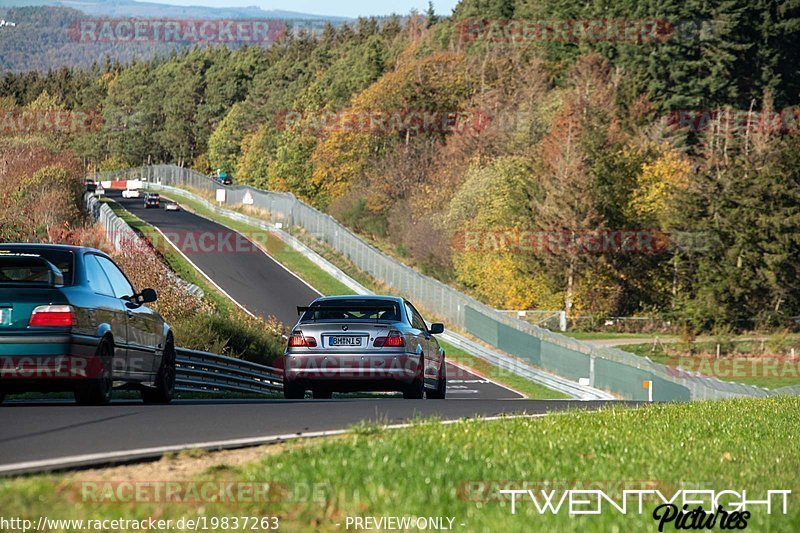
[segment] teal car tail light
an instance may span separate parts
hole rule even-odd
[[[76,317],[74,309],[70,306],[66,305],[45,305],[34,308],[29,321],[29,327],[71,327],[76,325]]]

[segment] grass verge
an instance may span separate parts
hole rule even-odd
[[[764,400],[751,399],[701,403],[656,405],[634,410],[617,406],[594,412],[575,412],[535,419],[524,418],[493,421],[468,420],[449,425],[424,421],[402,430],[386,430],[373,425],[361,425],[343,437],[282,446],[280,455],[264,455],[255,461],[239,465],[218,464],[180,481],[269,483],[269,490],[258,499],[251,496],[220,502],[189,500],[179,504],[162,501],[145,503],[119,497],[113,490],[93,489],[85,496],[82,482],[114,478],[100,472],[81,472],[65,476],[44,475],[0,481],[0,496],[6,516],[99,519],[160,517],[176,520],[182,517],[278,516],[282,531],[342,531],[348,516],[374,516],[453,517],[455,531],[657,531],[657,523],[651,516],[657,503],[645,497],[642,514],[638,514],[636,497],[629,499],[625,516],[605,502],[602,515],[569,516],[567,510],[539,515],[529,500],[517,499],[516,514],[512,514],[507,496],[497,493],[498,488],[526,488],[563,491],[569,489],[600,489],[618,501],[622,490],[658,489],[669,499],[679,490],[747,490],[748,500],[762,499],[767,490],[797,490],[800,467],[800,433],[796,432],[800,399],[787,397]],[[763,506],[753,506],[748,526],[751,531],[797,531],[800,526],[800,503],[795,492],[789,499],[787,515],[776,505],[769,516]],[[144,482],[158,482],[148,476]]]
[[[650,343],[620,347],[626,351],[642,357],[648,357],[655,362],[674,367],[678,367],[727,381],[771,389],[800,385],[800,357],[781,354],[779,350],[771,350],[761,341],[732,341],[735,349],[716,358],[716,342],[705,342],[661,344]]]

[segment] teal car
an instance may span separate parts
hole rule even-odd
[[[86,405],[104,405],[109,403],[113,389],[140,391],[145,403],[170,403],[174,392],[176,376],[175,341],[171,330],[160,315],[145,305],[157,300],[156,291],[149,288],[137,293],[125,274],[108,255],[98,250],[74,246],[0,243],[0,402],[8,395],[30,392],[73,392],[78,403]]]

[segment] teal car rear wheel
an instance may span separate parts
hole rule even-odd
[[[141,393],[144,403],[149,404],[169,404],[173,398],[176,381],[176,355],[173,338],[169,337],[163,354],[161,366],[156,377],[156,388],[146,388],[142,389]]]
[[[85,383],[78,385],[75,391],[75,399],[79,405],[86,405],[97,406],[108,405],[111,400],[113,383],[112,366],[112,361],[114,350],[113,344],[110,339],[104,338],[98,347],[96,356],[100,359],[102,364],[101,377],[89,380]]]

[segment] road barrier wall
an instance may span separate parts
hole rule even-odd
[[[118,252],[124,252],[134,246],[145,246],[146,244],[139,236],[124,220],[117,216],[109,206],[101,201],[93,194],[87,193],[84,198],[84,204],[88,214],[95,222],[103,226],[105,235],[107,239]],[[203,297],[203,290],[199,287],[186,281],[169,271],[167,274],[171,281],[184,287],[189,293],[199,297]]]
[[[586,380],[591,386],[612,392],[625,399],[646,401],[650,392],[643,386],[645,382],[652,382],[654,400],[675,401],[721,399],[741,396],[764,397],[782,394],[800,394],[800,386],[771,390],[729,382],[665,366],[620,350],[581,342],[536,326],[495,310],[467,295],[434,279],[423,275],[377,249],[334,219],[297,199],[292,194],[266,191],[247,186],[222,186],[209,177],[192,170],[172,165],[156,165],[100,174],[95,180],[110,181],[142,179],[146,184],[172,186],[196,191],[216,199],[218,191],[224,190],[223,207],[249,205],[267,212],[272,223],[281,223],[284,229],[300,228],[346,257],[359,269],[425,308],[451,325],[494,347],[542,369],[573,380]]]

